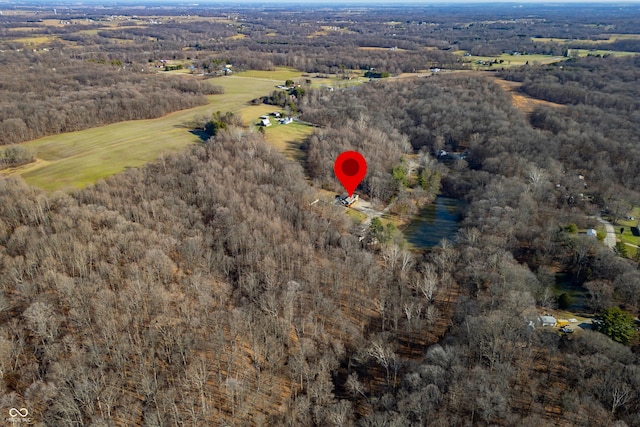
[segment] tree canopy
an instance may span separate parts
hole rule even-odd
[[[633,338],[636,333],[634,326],[634,320],[631,314],[617,307],[612,307],[603,310],[597,318],[596,329],[610,337],[614,341],[626,344]]]

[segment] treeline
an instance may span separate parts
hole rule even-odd
[[[115,64],[69,59],[63,54],[48,53],[42,55],[16,52],[4,54],[12,56],[0,78],[0,133],[0,144],[12,144],[48,135],[79,130],[120,121],[153,118],[181,109],[189,108],[206,103],[205,95],[223,92],[221,87],[193,79],[169,77],[164,78],[136,72],[131,64]]]
[[[560,66],[530,67],[504,72],[505,78],[523,82],[522,91],[532,96],[574,107],[557,108],[539,107],[532,114],[530,120],[533,125],[554,135],[559,143],[549,147],[552,157],[581,171],[587,171],[591,174],[590,185],[599,184],[602,189],[620,187],[635,192],[640,184],[640,179],[636,171],[640,169],[640,123],[638,114],[640,90],[637,82],[640,75],[640,56],[625,58],[608,58],[589,57],[570,62]],[[609,199],[612,195],[595,193],[601,199]],[[621,195],[630,202],[636,199]]]
[[[20,166],[32,162],[36,160],[32,152],[28,149],[22,146],[16,145],[10,145],[12,146],[7,146],[0,149],[0,170],[7,168]]]

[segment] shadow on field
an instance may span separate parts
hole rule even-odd
[[[206,142],[209,140],[210,136],[205,130],[199,129],[194,129],[189,131],[192,134],[198,137],[202,142]]]

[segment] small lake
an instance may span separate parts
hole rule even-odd
[[[433,204],[431,204],[422,209],[419,215],[415,217],[403,232],[406,239],[409,243],[418,248],[429,248],[435,246],[444,238],[453,239],[457,232],[462,210],[463,203],[461,200],[449,197],[438,196]]]

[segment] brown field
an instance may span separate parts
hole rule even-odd
[[[513,105],[525,114],[530,114],[536,106],[542,105],[557,108],[563,108],[563,105],[531,97],[518,91],[519,87],[523,84],[519,82],[509,81],[496,77],[492,72],[482,71],[460,71],[455,74],[467,74],[482,75],[491,79],[503,89],[511,95]]]
[[[564,107],[560,104],[551,102],[531,97],[518,91],[518,90],[522,83],[518,82],[509,81],[497,78],[494,77],[494,81],[504,90],[511,94],[513,105],[524,113],[529,114],[533,111],[535,107],[540,105],[558,108]]]

